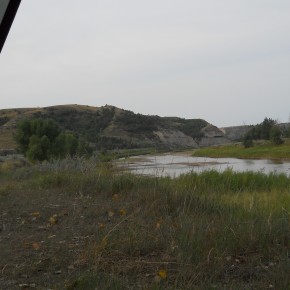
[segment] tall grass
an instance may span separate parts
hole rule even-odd
[[[103,221],[104,227],[97,229],[93,239],[88,241],[79,256],[89,265],[90,273],[83,272],[80,276],[66,284],[67,289],[94,289],[98,287],[106,289],[266,289],[272,286],[276,289],[287,289],[290,285],[289,267],[290,233],[290,178],[284,175],[253,173],[236,173],[229,170],[222,173],[211,171],[198,174],[194,173],[183,175],[175,179],[134,176],[128,173],[115,172],[111,166],[87,160],[67,160],[62,163],[35,165],[21,180],[21,173],[13,172],[21,182],[21,189],[37,188],[40,194],[48,191],[55,194],[66,193],[68,197],[73,195],[97,197],[98,203],[104,211],[115,211],[115,215]],[[0,177],[0,181],[9,182],[7,175]],[[159,274],[161,270],[166,272],[165,278]],[[122,214],[116,214],[120,209],[124,210]],[[91,215],[96,219],[96,215],[92,210]]]

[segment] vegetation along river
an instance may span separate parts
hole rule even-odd
[[[181,153],[179,154],[173,153],[175,154],[146,155],[120,159],[117,163],[123,168],[137,174],[159,176],[165,176],[176,177],[182,174],[193,172],[201,172],[207,170],[215,170],[221,172],[230,169],[236,172],[243,172],[247,171],[262,172],[266,174],[273,173],[283,173],[290,176],[290,162],[288,161],[267,160],[261,159],[257,160],[249,159],[225,158],[194,157],[185,155]]]

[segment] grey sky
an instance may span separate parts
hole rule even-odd
[[[128,0],[23,0],[7,40],[0,57],[0,108],[32,107],[74,103],[96,106],[109,104],[141,113],[190,118],[202,118],[218,126],[260,123],[266,116],[284,122],[288,121],[290,110],[290,0],[284,0]]]

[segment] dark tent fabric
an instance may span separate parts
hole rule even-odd
[[[1,0],[0,5],[0,52],[1,52],[10,29],[16,14],[19,6],[21,2],[21,0]]]

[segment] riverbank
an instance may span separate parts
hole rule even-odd
[[[263,159],[290,160],[290,142],[289,140],[284,143],[286,144],[278,145],[273,145],[268,143],[257,145],[253,147],[247,148],[239,144],[233,145],[226,145],[213,147],[209,147],[196,150],[195,149],[191,156],[201,157],[224,158],[230,158],[253,159]]]
[[[290,179],[284,175],[265,175],[261,173],[235,173],[229,170],[221,174],[213,171],[184,175],[175,179],[138,176],[126,173],[116,173],[110,164],[98,163],[94,160],[68,159],[62,161],[15,168],[1,165],[0,172],[0,204],[1,220],[0,285],[5,289],[75,289],[88,290],[97,288],[104,289],[184,289],[286,289],[290,286],[289,265],[290,236],[289,231],[290,201]]]
[[[166,176],[173,178],[175,178],[183,174],[187,174],[192,172],[199,173],[213,170],[219,172],[223,172],[230,169],[234,172],[246,172],[250,171],[259,173],[262,172],[266,174],[284,174],[290,177],[290,162],[278,160],[256,159],[224,158],[196,157],[191,154],[186,153],[168,153],[152,155],[145,155],[116,160],[114,163],[118,169],[140,175],[144,175],[157,177]]]

